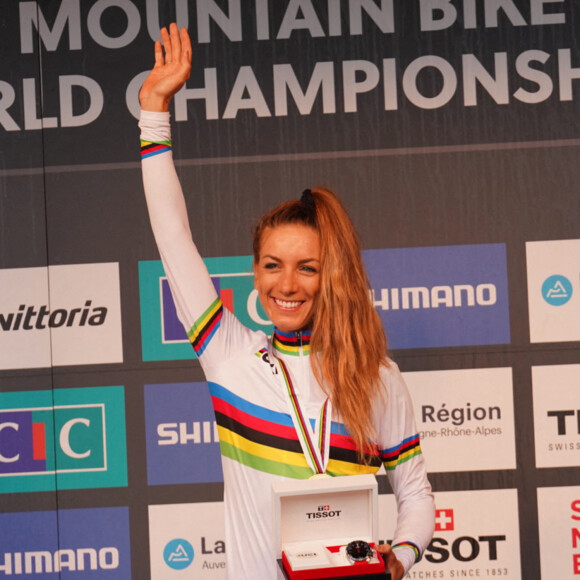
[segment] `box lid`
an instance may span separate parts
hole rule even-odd
[[[304,480],[285,480],[272,484],[273,509],[276,558],[280,558],[283,545],[295,542],[322,541],[331,544],[335,541],[339,543],[347,539],[363,539],[369,541],[376,540],[378,533],[378,488],[375,476],[370,474],[339,477],[323,477]]]

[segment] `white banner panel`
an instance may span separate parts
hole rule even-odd
[[[512,373],[511,368],[478,369],[410,372],[403,374],[413,400],[417,424],[421,437],[421,444],[429,472],[451,472],[504,469],[516,469]]]
[[[441,492],[435,494],[436,511],[436,529],[432,540],[421,561],[414,565],[406,579],[436,578],[441,579],[472,578],[503,578],[511,580],[522,580],[521,572],[517,489]],[[379,495],[380,514],[379,525],[379,537],[381,541],[392,540],[396,523],[396,503],[393,495]]]
[[[149,505],[149,520],[151,580],[195,579],[204,580],[223,580],[226,576],[226,555],[223,502],[208,502],[204,503],[158,505]]]
[[[39,268],[0,269],[0,370],[21,368],[50,367],[51,363],[51,355],[50,332],[48,325],[39,317],[39,305],[48,305],[48,268],[38,267]]]
[[[36,368],[53,366],[119,363],[123,361],[120,295],[119,268],[117,263],[89,264],[52,266],[46,268],[12,269],[0,270],[0,369]]]
[[[575,341],[580,339],[580,240],[559,240],[555,241],[526,242],[529,311],[530,327],[530,339],[532,343],[543,342]]]
[[[580,576],[580,486],[573,487],[560,487],[538,488],[537,492],[538,500],[538,517],[540,548],[541,574],[541,580],[577,580]]]
[[[536,463],[536,467],[575,467],[580,465],[580,365],[575,363],[570,365],[552,365],[532,367],[534,422]]]

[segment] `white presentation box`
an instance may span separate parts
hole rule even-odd
[[[370,579],[386,577],[384,560],[373,550],[370,557],[362,561],[352,562],[345,553],[346,546],[353,541],[362,540],[374,547],[374,539],[378,537],[378,485],[373,474],[340,477],[319,477],[307,480],[288,480],[276,483],[272,486],[276,559],[282,562],[284,575],[278,577],[293,580],[360,578]]]

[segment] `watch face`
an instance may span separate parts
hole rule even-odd
[[[369,559],[373,556],[373,551],[371,547],[367,542],[360,540],[356,540],[349,543],[346,547],[346,554],[351,560],[355,562],[364,561]]]

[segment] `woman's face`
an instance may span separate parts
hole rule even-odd
[[[289,224],[267,229],[262,234],[259,259],[255,266],[255,276],[254,285],[258,292],[261,303],[268,317],[277,328],[284,332],[298,331],[308,326],[312,319],[316,297],[319,289],[320,279],[320,242],[318,233],[311,227],[300,224]]]

